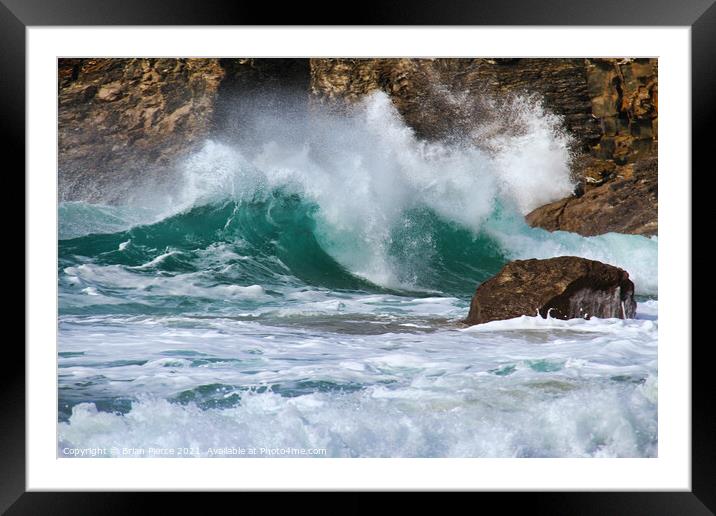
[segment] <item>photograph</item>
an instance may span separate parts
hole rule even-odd
[[[57,57],[57,340],[55,348],[57,368],[57,458],[659,458],[658,382],[658,57]]]

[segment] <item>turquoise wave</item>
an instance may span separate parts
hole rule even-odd
[[[250,201],[228,201],[198,206],[149,224],[136,225],[120,231],[105,232],[108,207],[75,206],[62,212],[63,223],[88,234],[59,240],[60,310],[65,313],[124,313],[149,313],[204,309],[217,303],[235,307],[239,297],[247,308],[272,299],[279,304],[287,289],[318,288],[333,290],[403,294],[417,296],[444,295],[468,299],[477,285],[491,277],[510,259],[573,254],[620,265],[631,273],[640,294],[656,295],[657,241],[640,236],[611,234],[588,238],[565,232],[552,233],[526,226],[521,216],[496,204],[492,214],[478,232],[441,217],[428,207],[418,206],[405,211],[378,243],[365,241],[365,228],[339,230],[327,223],[318,205],[297,195],[277,190],[262,198]],[[354,268],[364,260],[374,259],[378,254],[391,278],[390,283],[379,283]],[[114,212],[111,224],[121,225],[121,214]],[[257,293],[269,296],[258,300]]]
[[[396,290],[377,285],[355,274],[337,261],[326,247],[335,246],[338,240],[321,228],[318,205],[305,202],[297,195],[275,192],[268,199],[251,202],[229,202],[200,206],[153,223],[111,233],[95,233],[59,241],[59,260],[60,276],[67,268],[88,263],[97,266],[118,266],[135,274],[155,275],[208,274],[214,282],[241,285],[305,285],[323,288],[383,292]],[[441,218],[428,209],[416,209],[405,214],[405,223],[393,229],[386,250],[397,276],[408,291],[437,291],[454,295],[469,295],[476,285],[497,271],[508,260],[495,240],[484,234],[475,236],[468,230]],[[89,207],[76,211],[76,216],[88,220]],[[64,213],[66,220],[72,214]]]

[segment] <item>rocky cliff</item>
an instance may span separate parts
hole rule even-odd
[[[371,91],[382,90],[389,94],[406,121],[423,137],[440,137],[473,122],[472,113],[467,112],[482,95],[498,97],[508,94],[536,94],[548,109],[564,117],[566,127],[575,138],[577,150],[601,160],[610,160],[620,165],[656,154],[657,130],[657,59],[563,59],[529,58],[494,59],[477,58],[473,59],[311,59],[311,92],[323,101],[355,101]]]
[[[60,199],[112,202],[124,196],[123,188],[129,189],[138,182],[171,172],[178,159],[192,152],[210,135],[230,133],[234,136],[242,121],[241,99],[249,99],[262,103],[262,108],[280,110],[279,89],[308,92],[308,59],[82,59],[59,59],[58,67],[58,167],[60,182]]]
[[[551,230],[574,231],[586,236],[610,232],[656,235],[658,231],[658,89],[657,59],[587,59],[586,64],[588,89],[591,100],[593,117],[600,122],[600,137],[586,155],[577,157],[573,166],[579,183],[574,195],[535,210],[526,217],[529,224]]]
[[[176,157],[190,150],[208,134],[217,90],[225,73],[214,59],[60,59],[58,67],[59,74],[58,145],[61,200],[81,199],[110,201],[122,195],[121,186],[130,184],[136,177],[170,165]]]
[[[476,121],[496,116],[492,100],[515,94],[534,95],[550,110],[563,116],[566,129],[573,135],[575,195],[539,209],[526,217],[531,224],[550,230],[562,229],[587,234],[613,231],[656,234],[656,159],[658,136],[658,94],[656,59],[555,59],[533,58],[484,59],[60,59],[58,64],[60,197],[64,200],[81,199],[109,202],[122,195],[120,184],[166,172],[179,157],[192,150],[208,135],[251,136],[242,131],[245,113],[257,106],[283,114],[297,104],[281,101],[287,95],[339,109],[376,90],[386,91],[408,124],[424,139],[461,139]],[[602,217],[605,206],[610,208],[608,221]],[[647,166],[637,164],[649,159]]]
[[[584,59],[313,59],[311,63],[311,91],[317,98],[330,101],[342,100],[352,102],[372,91],[381,90],[390,95],[398,110],[419,135],[426,138],[440,138],[466,135],[475,120],[494,115],[486,111],[486,101],[509,94],[536,94],[548,109],[564,116],[567,128],[576,137],[577,149],[585,151],[600,141],[600,127],[591,114],[591,102],[588,92]]]
[[[600,159],[611,160],[620,165],[641,159],[656,156],[658,139],[658,94],[657,59],[585,59],[588,90],[591,101],[592,116],[600,122],[600,139],[592,149],[593,155]]]

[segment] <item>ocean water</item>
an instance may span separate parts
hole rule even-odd
[[[194,456],[240,456],[239,450],[254,450],[258,456],[293,456],[308,453],[323,457],[648,457],[657,456],[657,331],[658,327],[657,238],[611,234],[589,238],[527,227],[522,216],[531,209],[571,193],[569,138],[560,130],[561,121],[533,100],[514,98],[509,123],[520,130],[487,130],[476,121],[481,136],[459,144],[420,142],[402,121],[385,95],[375,94],[343,116],[312,113],[309,121],[255,116],[250,145],[211,139],[170,173],[171,181],[139,189],[120,206],[67,201],[59,207],[58,456],[77,456],[80,450],[104,450],[99,456],[153,456],[151,450]],[[524,317],[472,327],[462,325],[474,288],[512,259],[572,255],[600,260],[626,269],[634,280],[639,301],[635,320],[559,320]]]

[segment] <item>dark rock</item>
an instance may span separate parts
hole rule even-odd
[[[635,318],[636,304],[634,297],[634,285],[627,272],[614,266],[573,256],[564,256],[542,260],[535,259],[511,261],[495,276],[480,285],[473,297],[466,323],[472,325],[518,317],[523,315],[534,316],[538,314],[545,318],[549,316],[561,319],[598,317],[603,318]]]

